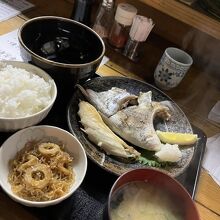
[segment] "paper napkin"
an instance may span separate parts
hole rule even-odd
[[[202,165],[204,169],[206,169],[219,186],[220,186],[220,133],[217,134],[207,139],[206,148],[206,152],[205,152]]]
[[[0,17],[0,21],[3,21],[11,18],[19,14],[23,11],[25,11],[30,8],[34,7],[35,6],[31,3],[25,0],[0,0],[0,12],[1,10]]]
[[[103,65],[109,61],[109,58],[105,56],[103,56],[103,58],[99,66],[99,67]]]
[[[220,123],[220,101],[218,101],[211,110],[208,116],[208,120],[209,119],[218,123]]]

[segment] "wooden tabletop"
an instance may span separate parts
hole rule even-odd
[[[220,125],[207,119],[208,114],[213,106],[219,100],[220,94],[220,85],[219,87],[220,77],[218,74],[211,72],[207,69],[200,69],[196,66],[192,66],[192,67],[178,87],[166,92],[183,110],[192,124],[203,130],[207,137],[212,136],[220,132]],[[99,68],[97,72],[102,76],[113,76],[111,75],[130,77],[143,80],[150,83],[154,84],[153,79],[153,71],[165,48],[169,46],[176,46],[169,42],[164,40],[153,34],[152,34],[144,45],[143,44],[144,52],[142,58],[138,63],[134,63],[121,55],[107,48],[106,55],[111,59],[105,65]],[[220,220],[220,188],[209,175],[206,171],[202,169],[200,175],[195,198],[195,202],[202,220]],[[72,9],[72,5],[71,1],[57,0],[52,1],[36,0],[30,0],[35,6],[34,8],[20,15],[6,21],[0,22],[0,35],[3,35],[20,27],[27,19],[41,15],[56,15],[66,17],[70,16]],[[0,189],[0,220],[23,219],[35,219],[37,218],[30,213],[22,206],[13,201]]]

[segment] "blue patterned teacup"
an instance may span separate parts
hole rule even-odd
[[[193,61],[192,57],[184,51],[180,49],[172,47],[168,47],[165,51],[162,57],[155,70],[154,75],[155,84],[160,88],[164,90],[168,90],[173,88],[177,86],[181,81],[184,77],[191,65],[192,65]]]

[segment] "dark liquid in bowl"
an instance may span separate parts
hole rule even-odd
[[[89,63],[98,59],[101,55],[103,51],[103,47],[102,43],[98,37],[90,30],[77,24],[73,23],[69,21],[65,21],[57,19],[44,19],[40,20],[37,20],[24,27],[22,32],[21,37],[25,45],[33,52],[39,56],[59,63],[72,64],[82,64]]]
[[[60,36],[56,36],[53,40],[47,41],[43,41],[39,40],[39,41],[35,46],[33,49],[34,52],[39,55],[47,59],[57,62],[69,64],[74,63],[81,64],[90,62],[92,57],[94,56],[93,52],[91,50],[90,52],[82,45],[77,44],[71,41],[71,38],[64,36],[66,37]]]

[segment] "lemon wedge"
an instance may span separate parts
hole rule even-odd
[[[171,144],[185,145],[189,145],[193,144],[197,141],[198,137],[196,134],[186,133],[167,132],[165,132],[157,130],[156,132],[158,136],[161,141],[161,142]]]

